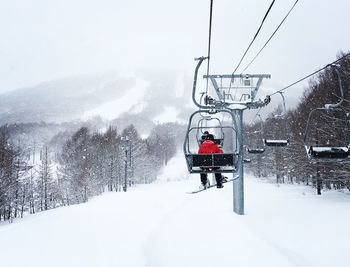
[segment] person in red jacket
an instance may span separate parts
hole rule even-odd
[[[221,148],[214,142],[214,135],[208,133],[210,132],[206,131],[205,131],[202,136],[202,143],[199,148],[198,151],[199,154],[210,154],[215,153],[222,154],[223,152]],[[222,181],[222,177],[221,173],[215,173],[215,177],[217,186],[217,188],[223,188]],[[207,173],[200,173],[200,177],[203,187],[207,187],[208,183]]]

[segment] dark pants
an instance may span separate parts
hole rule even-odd
[[[222,186],[222,177],[221,173],[215,173],[216,184],[220,186],[221,184]],[[202,184],[206,184],[207,182],[207,173],[200,173],[200,177],[201,181]]]

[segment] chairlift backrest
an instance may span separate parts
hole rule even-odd
[[[269,139],[265,139],[264,142],[266,146],[273,147],[284,147],[288,145],[289,144],[289,140],[279,140]]]
[[[347,147],[315,147],[311,146],[309,149],[308,153],[311,157],[316,158],[325,158],[342,159],[347,158],[349,155],[349,148]]]
[[[199,145],[204,141],[205,137],[205,133],[209,134],[213,136],[211,139],[217,144],[221,146],[223,146],[225,137],[224,131],[223,129],[221,120],[218,118],[209,116],[205,116],[201,115],[202,117],[198,122],[198,127],[196,135],[196,137],[198,141],[198,145]],[[213,129],[218,136],[216,136],[212,133],[207,132],[211,129]],[[216,125],[216,127],[215,128],[211,127],[213,126],[208,124],[211,123]]]
[[[254,148],[256,149],[252,148],[248,148],[247,151],[248,153],[255,154],[261,154],[265,152],[265,149],[263,148]]]

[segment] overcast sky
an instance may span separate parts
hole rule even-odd
[[[49,80],[81,74],[99,72],[107,70],[121,70],[127,73],[131,73],[140,68],[165,69],[175,69],[192,75],[195,64],[192,58],[207,54],[209,0],[127,0],[0,0],[1,5],[0,14],[0,92],[37,84]],[[349,22],[350,0],[301,0],[272,40],[255,62],[246,72],[251,73],[271,73],[272,79],[267,84],[271,91],[279,89],[335,60],[338,51],[350,52],[350,27]],[[214,0],[211,67],[212,73],[231,73],[254,35],[269,5],[272,0]],[[276,1],[256,41],[242,64],[243,68],[261,47],[277,26],[296,0]],[[303,84],[287,90],[288,99],[297,98],[301,95]]]

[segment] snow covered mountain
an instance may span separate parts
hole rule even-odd
[[[36,86],[16,90],[0,95],[0,124],[8,123],[35,122],[63,122],[90,118],[96,116],[109,120],[120,118],[127,121],[129,116],[139,120],[154,122],[163,122],[186,119],[188,110],[191,110],[190,100],[191,86],[189,78],[170,71],[162,71],[158,73],[142,72],[126,77],[114,72],[78,76],[54,81],[45,82]],[[169,115],[169,106],[174,114]]]

